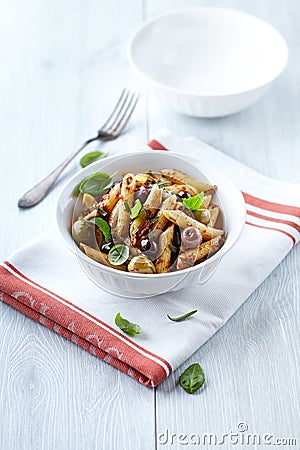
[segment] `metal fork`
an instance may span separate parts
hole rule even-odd
[[[46,177],[29,190],[19,199],[18,204],[19,208],[29,208],[41,202],[50,190],[59,176],[67,166],[78,154],[82,150],[89,144],[94,141],[106,141],[116,139],[122,132],[126,126],[136,106],[139,97],[136,93],[124,88],[116,105],[108,119],[98,131],[96,136],[85,141],[80,148],[67,157],[61,164]]]

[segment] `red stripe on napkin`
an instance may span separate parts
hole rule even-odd
[[[163,150],[168,151],[168,149],[161,144],[161,143],[154,139],[151,139],[148,143],[147,145],[153,149],[154,150]]]
[[[102,360],[106,360],[110,364],[116,368],[129,375],[133,378],[146,386],[154,386],[154,382],[141,373],[135,370],[120,360],[108,354],[104,351],[96,347],[85,339],[82,338],[71,331],[59,325],[55,322],[38,313],[7,294],[3,293],[0,297],[6,303],[37,322],[42,324],[51,330],[62,336]],[[107,360],[108,356],[110,357],[109,361]]]
[[[246,202],[250,205],[254,206],[270,211],[285,214],[293,215],[297,217],[300,217],[300,207],[285,205],[281,204],[272,202],[258,198],[244,192],[242,192],[243,195]]]
[[[2,299],[25,314],[55,331],[118,368],[144,384],[148,386],[154,386],[160,383],[172,370],[170,364],[158,356],[153,354],[130,340],[113,328],[68,301],[37,284],[25,276],[9,263],[5,262],[6,266],[0,266],[0,280],[3,292]]]
[[[254,226],[255,227],[264,229],[268,230],[277,231],[282,233],[292,239],[294,246],[296,243],[296,239],[292,235],[285,231],[277,228],[269,227],[256,224],[252,223],[248,221],[244,222],[248,225]]]
[[[300,226],[295,223],[294,222],[282,219],[275,218],[267,216],[251,211],[247,210],[247,214],[252,216],[258,218],[269,221],[274,222],[281,223],[290,226],[294,228],[299,232],[300,232]]]
[[[125,335],[121,333],[117,330],[108,325],[96,317],[69,301],[49,290],[40,285],[27,277],[23,274],[9,262],[5,261],[3,264],[7,265],[10,269],[29,283],[33,284],[37,289],[42,290],[49,294],[51,297],[53,296],[65,303],[69,304],[73,308],[77,310],[90,317],[94,321],[96,321],[99,325],[103,325],[114,333],[118,334],[121,338],[125,340],[132,345],[146,353],[161,361],[165,365],[166,365],[169,371],[172,372],[172,368],[168,361],[167,361],[153,353],[147,350],[140,346],[136,343],[131,340]],[[1,270],[1,264],[0,267]]]

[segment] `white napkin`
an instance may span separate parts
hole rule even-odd
[[[136,379],[147,386],[154,386],[158,384],[190,356],[224,324],[247,298],[272,271],[299,240],[300,228],[300,185],[286,183],[267,178],[194,138],[181,139],[166,130],[162,130],[148,143],[148,149],[166,149],[198,158],[204,157],[226,172],[243,192],[247,207],[246,226],[238,243],[221,261],[214,275],[206,284],[146,299],[124,299],[105,292],[91,282],[82,271],[75,256],[67,250],[55,228],[49,230],[11,256],[0,265],[0,299],[14,307],[35,320],[40,322]],[[131,338],[120,331],[113,322],[118,311],[124,317],[141,326],[142,333]],[[197,308],[198,313],[186,321],[175,323],[168,320],[167,315],[177,316]]]

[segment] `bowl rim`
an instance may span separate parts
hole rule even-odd
[[[121,160],[124,158],[136,156],[137,152],[127,152],[121,154],[113,155],[97,161],[91,164],[77,172],[65,183],[61,190],[56,203],[56,227],[59,231],[59,234],[64,243],[74,255],[79,257],[84,262],[89,264],[105,272],[112,273],[116,275],[130,277],[130,278],[147,279],[159,277],[160,279],[163,277],[168,278],[175,277],[180,275],[184,276],[192,272],[198,271],[208,265],[218,260],[222,256],[232,249],[239,239],[244,229],[246,216],[246,205],[241,191],[231,179],[219,171],[214,168],[214,172],[217,172],[220,177],[225,179],[228,184],[235,190],[241,210],[241,219],[233,243],[224,251],[225,241],[224,245],[212,256],[204,261],[191,267],[178,271],[162,273],[146,274],[123,271],[104,265],[94,260],[81,251],[71,236],[68,242],[63,233],[60,219],[61,213],[60,204],[63,196],[68,190],[70,195],[74,190],[74,186],[78,184],[78,180],[79,174],[88,173],[94,167],[100,169],[99,164],[116,160]],[[156,150],[151,153],[148,150],[143,153],[156,155],[161,154],[179,159],[189,163],[182,154],[175,152],[167,152],[163,150]],[[197,166],[197,170],[205,175],[205,170],[203,173]],[[225,221],[226,223],[226,217],[223,211]],[[138,152],[140,155],[144,152]]]
[[[198,6],[196,7],[176,8],[176,9],[159,14],[157,14],[141,23],[131,34],[127,42],[126,51],[130,64],[140,76],[156,87],[177,95],[205,98],[219,98],[232,97],[253,92],[270,84],[284,71],[289,59],[289,49],[286,41],[282,35],[273,25],[261,18],[249,13],[233,8],[203,6]],[[142,70],[136,63],[133,58],[132,49],[135,40],[140,33],[144,29],[163,18],[170,16],[186,13],[190,13],[196,11],[221,11],[224,13],[236,14],[250,18],[259,22],[278,36],[282,43],[285,53],[280,66],[273,76],[266,81],[248,89],[238,90],[233,92],[214,94],[208,94],[180,89],[176,88],[155,80]]]

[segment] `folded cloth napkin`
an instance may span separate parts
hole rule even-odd
[[[49,230],[32,242],[12,255],[0,265],[0,299],[124,372],[145,385],[156,386],[191,355],[221,327],[254,290],[272,271],[299,240],[300,224],[300,186],[274,180],[261,175],[213,148],[193,138],[181,139],[163,129],[148,145],[148,149],[166,149],[212,162],[234,180],[243,193],[247,208],[246,224],[241,238],[232,250],[224,256],[212,278],[201,286],[187,288],[177,292],[167,293],[148,299],[124,299],[103,291],[92,283],[82,271],[76,257],[66,249],[55,228]],[[119,311],[124,317],[141,326],[142,333],[132,338],[122,333],[114,323],[114,317]],[[166,315],[176,316],[196,308],[199,312],[189,320],[178,323],[171,322]]]

